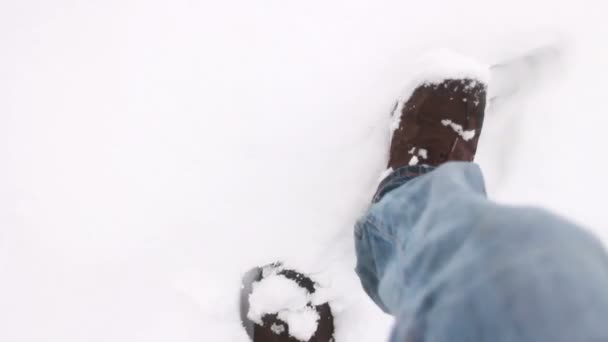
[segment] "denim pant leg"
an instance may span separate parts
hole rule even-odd
[[[593,237],[572,223],[540,209],[498,205],[486,199],[482,175],[478,167],[471,163],[455,162],[446,164],[436,169],[417,167],[400,169],[383,182],[371,208],[358,222],[355,229],[358,274],[367,293],[384,311],[397,317],[391,341],[426,341],[441,342],[490,341],[494,342],[513,341],[525,342],[540,341],[608,341],[608,259],[602,245]]]

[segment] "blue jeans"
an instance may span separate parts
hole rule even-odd
[[[371,207],[356,225],[355,234],[357,257],[357,271],[364,289],[379,307],[396,318],[391,340],[397,342],[469,342],[608,341],[608,259],[601,243],[591,235],[564,219],[541,209],[500,205],[487,200],[481,170],[473,163],[451,162],[435,169],[424,166],[415,166],[399,169],[383,181]]]

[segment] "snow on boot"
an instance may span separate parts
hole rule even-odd
[[[330,306],[327,302],[317,303],[319,299],[315,298],[316,284],[311,278],[291,269],[287,269],[279,262],[262,267],[256,267],[245,274],[242,284],[240,303],[241,320],[247,333],[253,342],[333,342],[334,324]]]

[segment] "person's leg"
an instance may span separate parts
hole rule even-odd
[[[482,175],[476,164],[465,162],[451,162],[435,168],[420,166],[401,167],[382,183],[372,206],[356,225],[357,272],[366,291],[379,306],[397,318],[391,341],[425,341],[429,342],[494,341],[608,341],[608,260],[601,243],[575,225],[543,210],[499,205],[486,199]]]

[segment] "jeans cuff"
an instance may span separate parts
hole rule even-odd
[[[380,201],[387,193],[399,187],[415,177],[425,174],[435,169],[435,167],[427,165],[416,165],[414,166],[406,166],[399,168],[393,172],[381,181],[375,194],[373,198],[372,203],[376,203]]]

